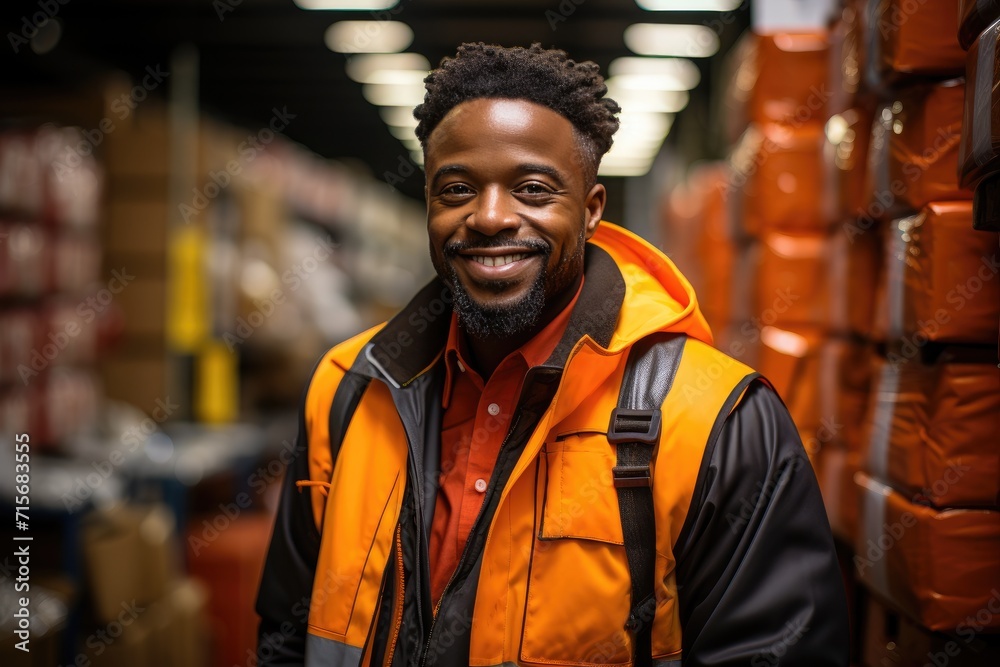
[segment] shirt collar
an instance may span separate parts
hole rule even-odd
[[[506,363],[513,355],[519,355],[525,364],[526,369],[540,365],[546,361],[555,349],[567,327],[572,312],[580,296],[584,281],[582,277],[575,295],[567,306],[540,331],[522,346],[512,352],[501,364]],[[442,401],[443,408],[447,409],[450,401],[454,381],[458,373],[474,372],[468,362],[468,352],[464,335],[459,327],[457,313],[452,312],[444,356],[446,373]]]

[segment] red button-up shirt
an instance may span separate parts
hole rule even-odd
[[[442,400],[444,409],[441,438],[441,461],[438,492],[430,535],[431,590],[435,606],[458,564],[473,525],[480,511],[494,465],[508,431],[525,376],[529,368],[542,364],[552,353],[566,329],[570,315],[582,288],[583,281],[569,305],[542,330],[520,348],[509,354],[486,381],[470,366],[464,336],[458,326],[457,316],[453,314],[445,353],[446,375]]]

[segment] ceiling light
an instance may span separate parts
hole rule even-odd
[[[718,52],[720,45],[719,36],[710,28],[703,25],[688,25],[641,23],[628,26],[624,32],[624,40],[627,47],[636,54],[650,56],[710,57]]]
[[[423,70],[393,70],[386,69],[373,71],[364,83],[376,84],[399,85],[415,85],[424,86],[424,80],[430,72]]]
[[[365,84],[362,89],[362,94],[368,102],[377,106],[408,106],[412,107],[422,103],[424,99],[425,89],[423,84],[409,85]]]
[[[294,2],[299,8],[307,10],[361,11],[374,10],[384,10],[389,9],[398,4],[399,0],[294,0]]]
[[[411,139],[416,141],[416,136],[413,127],[408,127],[392,126],[388,126],[390,134],[401,141]]]
[[[684,91],[692,89],[697,86],[700,80],[700,72],[697,66],[690,60],[678,58],[655,58],[623,57],[612,60],[608,71],[615,80],[616,86],[622,89],[636,91]]]
[[[642,9],[649,11],[690,11],[721,12],[732,11],[740,6],[742,0],[636,0],[637,5]]]
[[[605,82],[608,88],[607,96],[615,100],[622,108],[624,113],[637,112],[649,112],[678,113],[686,107],[689,101],[689,94],[684,91],[638,90],[620,87],[614,77],[609,77]]]
[[[400,107],[386,107],[380,110],[380,114],[383,120],[387,125],[397,127],[408,127],[415,128],[418,123],[417,119],[413,117],[413,107],[405,106]]]
[[[409,47],[413,40],[413,31],[407,24],[397,21],[339,21],[329,26],[325,33],[325,43],[330,50],[340,53],[397,53]]]
[[[391,54],[368,54],[351,57],[346,65],[347,74],[353,80],[360,83],[370,83],[373,76],[377,78],[382,75],[376,73],[385,70],[416,70],[426,72],[430,70],[430,65],[425,57],[417,53],[393,53]]]

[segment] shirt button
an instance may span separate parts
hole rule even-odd
[[[487,481],[481,478],[475,481],[474,486],[477,492],[483,493],[487,488]]]
[[[495,403],[489,404],[487,409],[490,415],[495,416],[500,413],[500,406]]]

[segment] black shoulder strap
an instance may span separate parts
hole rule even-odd
[[[655,519],[650,465],[654,449],[659,441],[661,428],[661,406],[672,385],[683,351],[686,335],[653,335],[634,345],[627,360],[617,408],[613,411],[608,431],[608,441],[616,444],[617,456],[613,477],[618,496],[624,543],[631,580],[631,606],[626,628],[634,634],[634,667],[648,667],[652,665],[652,628],[656,607],[654,586],[655,548]]]

